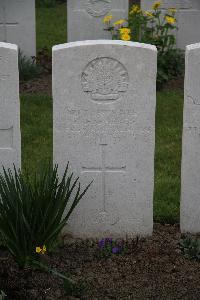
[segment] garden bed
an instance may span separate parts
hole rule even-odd
[[[123,255],[113,255],[108,258],[101,258],[97,243],[90,241],[79,241],[71,239],[55,253],[50,256],[43,256],[49,266],[65,274],[69,274],[71,278],[79,282],[86,287],[81,297],[77,288],[75,296],[66,296],[62,281],[56,277],[47,273],[41,271],[29,269],[21,270],[18,267],[2,248],[0,255],[1,266],[0,269],[0,288],[8,295],[7,299],[100,299],[188,299],[200,299],[200,266],[198,262],[185,259],[180,249],[179,242],[181,237],[178,226],[164,226],[156,224],[154,228],[154,233],[152,237],[147,239],[141,239],[135,248],[135,241],[129,241],[129,245],[127,253]]]

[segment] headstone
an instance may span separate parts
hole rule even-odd
[[[184,120],[183,123],[183,137],[182,160],[182,184],[181,207],[181,232],[200,233],[200,43],[192,45],[186,47],[186,63],[185,86]]]
[[[176,32],[177,47],[185,50],[186,45],[198,42],[200,41],[200,1],[198,0],[164,0],[162,1],[162,5],[161,7],[163,12],[165,13],[168,8],[175,8],[178,10],[176,14],[177,24],[178,28],[180,28]],[[141,8],[144,10],[151,10],[152,6],[155,1],[153,0],[141,0]]]
[[[68,10],[68,42],[87,40],[107,39],[111,39],[111,34],[104,30],[105,26],[103,22],[103,18],[107,15],[113,15],[113,20],[126,19],[128,18],[129,0],[68,0],[67,2]]]
[[[15,43],[26,56],[35,56],[36,52],[36,43],[35,20],[35,0],[0,0],[0,41],[3,42]]]
[[[101,40],[95,41],[76,42],[53,47],[53,86],[54,108],[54,162],[58,163],[61,175],[68,161],[76,175],[80,176],[81,183],[84,187],[94,179],[92,186],[71,217],[68,229],[75,237],[98,237],[115,236],[122,237],[140,235],[148,235],[152,233],[153,217],[154,155],[155,114],[156,94],[156,72],[157,54],[154,46],[130,42]]]
[[[18,64],[18,53],[17,46],[12,44],[0,43],[0,171],[2,171],[2,165],[7,169],[12,168],[14,163],[17,169],[21,167],[21,145],[20,122],[20,116],[19,93],[19,87]]]

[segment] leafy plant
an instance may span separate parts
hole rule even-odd
[[[127,246],[125,242],[122,240],[114,240],[111,238],[102,238],[98,243],[99,248],[101,257],[109,257],[113,254],[117,255],[118,254],[124,254],[126,251]]]
[[[193,259],[199,261],[200,261],[200,239],[195,239],[191,237],[187,237],[185,238],[180,240],[180,245],[185,257],[189,259]]]
[[[185,62],[184,51],[180,49],[171,49],[160,55],[158,52],[158,67],[157,82],[157,86],[158,88],[162,88],[164,84],[165,83],[172,79],[174,79],[180,76],[183,76],[185,66]]]
[[[0,291],[0,300],[5,300],[5,299],[7,295],[1,290]]]
[[[25,56],[21,50],[19,52],[18,65],[19,63],[19,77],[20,81],[27,81],[32,79],[37,78],[41,75],[43,70],[41,66],[40,65],[36,63],[36,59],[34,58],[29,58]]]
[[[20,267],[24,267],[40,259],[41,254],[51,251],[56,243],[58,236],[68,220],[71,214],[88,189],[90,184],[81,192],[79,178],[74,178],[73,172],[69,174],[69,164],[66,168],[63,177],[59,180],[57,164],[53,169],[50,165],[45,168],[41,174],[35,174],[33,181],[28,175],[23,174],[15,168],[13,172],[4,170],[0,177],[0,231],[2,235],[4,243]]]
[[[112,23],[112,15],[104,17],[105,29],[112,33],[112,39],[121,39],[125,41],[133,41],[155,45],[158,50],[158,78],[157,76],[158,87],[162,87],[163,84],[171,79],[175,78],[180,75],[183,75],[184,67],[184,52],[178,49],[175,49],[176,39],[174,33],[178,28],[176,24],[176,9],[170,7],[164,15],[160,9],[161,3],[158,1],[153,4],[151,11],[142,11],[139,6],[135,5],[132,6],[129,13],[129,19],[127,20],[122,19]]]
[[[85,282],[81,281],[79,281],[73,284],[69,281],[67,280],[63,280],[63,286],[65,291],[65,295],[68,296],[80,297],[86,292],[87,288],[87,286]]]

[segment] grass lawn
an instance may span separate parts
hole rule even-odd
[[[52,99],[45,95],[28,95],[26,96],[21,96],[21,123],[22,145],[22,165],[23,169],[28,169],[31,173],[41,167],[49,161],[52,161]]]
[[[157,93],[156,129],[156,140],[155,163],[155,182],[154,205],[154,217],[155,221],[170,223],[179,221],[180,184],[181,160],[181,150],[182,128],[183,93],[179,91],[163,91]]]
[[[66,43],[67,39],[67,8],[66,4],[62,4],[56,6],[52,8],[48,8],[38,7],[36,10],[36,28],[37,36],[36,34],[37,40],[37,50],[41,49],[46,46],[51,54],[52,48],[52,46],[62,43]]]
[[[179,91],[163,91],[158,93],[157,98],[156,127],[156,143],[155,166],[155,183],[154,206],[154,217],[155,221],[171,223],[179,221],[180,178],[181,146],[182,122],[182,115],[183,93]],[[21,114],[22,136],[22,154],[23,168],[28,168],[34,170],[45,162],[52,159],[52,99],[45,95],[35,95],[31,96],[21,96]],[[47,46],[49,50],[53,44],[66,42],[66,5],[60,5],[54,8],[37,8],[37,45],[38,49]]]

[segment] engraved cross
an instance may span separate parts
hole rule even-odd
[[[107,167],[106,164],[106,148],[107,144],[100,144],[101,148],[101,167],[98,168],[94,167],[90,167],[90,168],[83,166],[82,168],[82,172],[85,173],[100,173],[102,177],[102,189],[103,207],[103,212],[106,212],[106,174],[111,173],[125,173],[126,171],[126,166],[124,165],[120,167]]]
[[[2,5],[3,13],[3,19],[1,23],[0,21],[0,26],[3,26],[3,35],[4,33],[3,41],[6,42],[7,42],[7,27],[10,26],[16,26],[19,24],[16,22],[7,22],[7,18],[6,5],[6,0],[3,0],[3,7]]]

